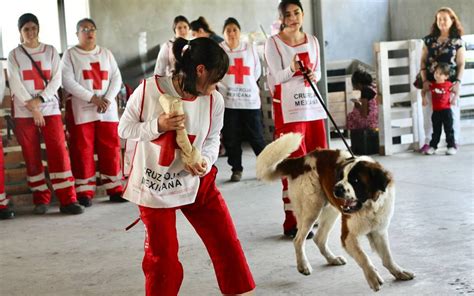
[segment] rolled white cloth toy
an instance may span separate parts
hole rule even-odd
[[[192,167],[198,163],[202,163],[205,161],[202,157],[200,151],[190,143],[186,129],[176,130],[176,141],[181,150],[181,156],[184,164],[188,165]],[[175,112],[179,115],[185,114],[184,113],[182,101],[180,98],[170,96],[166,94],[162,94],[159,99],[160,104],[162,107],[165,113],[169,114]]]

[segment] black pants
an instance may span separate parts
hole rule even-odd
[[[436,149],[441,137],[442,126],[444,126],[444,131],[446,136],[446,140],[448,148],[455,147],[454,133],[453,126],[453,118],[451,109],[443,109],[445,110],[433,111],[432,116],[432,122],[433,128],[432,139],[430,142],[430,146]]]
[[[242,162],[242,150],[241,145],[244,140],[247,140],[250,144],[255,154],[257,157],[264,148],[266,144],[263,138],[263,129],[260,109],[232,109],[226,108],[224,115],[223,140],[228,158],[228,164],[232,167],[232,171],[243,171]]]

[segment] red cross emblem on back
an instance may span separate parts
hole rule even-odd
[[[43,90],[45,87],[45,83],[43,79],[37,69],[33,66],[34,67],[30,70],[24,70],[23,73],[23,78],[25,81],[29,80],[33,80],[34,84],[34,89],[37,90]],[[43,70],[41,65],[41,61],[35,61],[35,63],[41,71],[46,79],[50,81],[51,75],[51,70]]]
[[[299,53],[297,54],[304,67],[312,70],[314,65],[312,64],[310,60],[309,53],[307,52],[302,52],[304,53]],[[299,70],[295,72],[294,76],[300,76],[304,74]],[[305,79],[305,86],[309,86],[309,84]]]
[[[93,81],[93,89],[96,90],[102,90],[102,80],[108,80],[108,71],[101,71],[99,62],[93,62],[95,63],[90,63],[92,69],[90,70],[83,70],[84,81],[85,80],[92,79]]]
[[[243,62],[243,58],[235,58],[234,61],[234,65],[230,66],[228,70],[227,74],[234,75],[235,75],[234,79],[234,83],[237,84],[243,84],[244,78],[244,76],[249,76],[250,74],[250,67],[244,66]]]
[[[158,163],[160,166],[169,167],[175,159],[175,150],[180,149],[176,141],[176,131],[168,131],[163,134],[156,139],[151,142],[161,147],[160,155],[159,156]],[[188,134],[188,137],[192,145],[196,137],[197,136]]]

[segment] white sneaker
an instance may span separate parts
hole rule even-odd
[[[457,153],[457,149],[453,147],[449,147],[446,152],[446,155],[455,155]]]
[[[427,155],[431,155],[435,154],[436,150],[435,148],[431,147],[423,154]]]

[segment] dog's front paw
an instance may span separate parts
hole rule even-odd
[[[337,266],[341,265],[345,265],[346,264],[346,260],[345,258],[341,256],[336,256],[338,257],[335,257],[330,260],[328,260],[328,264]]]
[[[396,279],[401,280],[411,280],[415,278],[415,277],[414,273],[408,271],[402,270],[399,271],[393,274]]]
[[[310,275],[312,272],[312,268],[310,264],[305,263],[303,264],[298,264],[297,268],[300,273],[304,275]]]
[[[381,290],[380,289],[384,282],[383,280],[375,269],[373,269],[366,273],[366,278],[371,289],[375,291]]]

